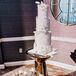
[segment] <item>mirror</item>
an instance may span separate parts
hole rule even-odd
[[[75,25],[76,23],[76,0],[50,0],[50,6],[53,17],[60,22],[65,24],[68,25]]]

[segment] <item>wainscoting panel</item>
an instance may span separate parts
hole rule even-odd
[[[2,48],[4,60],[4,62],[19,61],[27,59],[26,58],[24,44],[24,42],[20,41],[16,42],[12,41],[14,42],[10,42],[2,43],[2,46],[3,50]]]

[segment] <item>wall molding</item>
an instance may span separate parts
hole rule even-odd
[[[75,71],[76,70],[76,66],[75,66],[68,64],[56,61],[51,60],[47,60],[46,63],[49,64],[63,68],[69,70]],[[24,61],[20,61],[12,62],[8,62],[4,63],[6,67],[7,65],[7,67],[10,66],[14,66],[21,65],[30,64],[34,64],[34,60],[28,60]]]
[[[30,40],[34,40],[34,36],[24,36],[22,37],[14,37],[2,38],[1,37],[0,42],[6,42],[19,41],[23,41]],[[50,38],[55,41],[65,42],[72,43],[76,43],[76,38],[67,37],[63,37],[53,36]]]
[[[62,37],[54,36],[53,35],[52,40],[64,42],[72,43],[76,43],[76,38],[66,37]]]
[[[34,36],[24,36],[22,37],[14,37],[2,38],[1,37],[0,42],[8,42],[17,41],[21,41],[30,40],[34,40]]]

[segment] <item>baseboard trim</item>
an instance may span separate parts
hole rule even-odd
[[[76,71],[76,66],[74,66],[72,65],[59,62],[50,60],[47,60],[46,63],[49,64],[57,66],[68,70]],[[7,67],[10,66],[14,66],[21,65],[30,64],[34,64],[34,60],[25,60],[27,61],[23,61],[11,62],[4,63],[6,67],[7,65]]]
[[[5,65],[4,64],[0,64],[0,69],[4,69],[5,67]]]
[[[76,66],[75,66],[68,64],[56,61],[49,60],[48,59],[46,63],[49,64],[49,63],[56,66],[69,70],[76,71]]]
[[[32,64],[35,62],[32,60],[26,60],[24,61],[18,61],[10,62],[6,62],[5,63],[4,62],[5,66],[9,67],[10,66],[17,66],[22,65],[29,64],[33,63]],[[30,61],[31,63],[28,62]]]

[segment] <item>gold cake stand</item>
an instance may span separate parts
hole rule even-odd
[[[26,52],[27,54],[28,55],[33,59],[35,60],[35,76],[48,76],[47,67],[46,66],[46,62],[45,61],[49,58],[51,57],[48,55],[45,56],[33,53],[31,53],[28,51]]]

